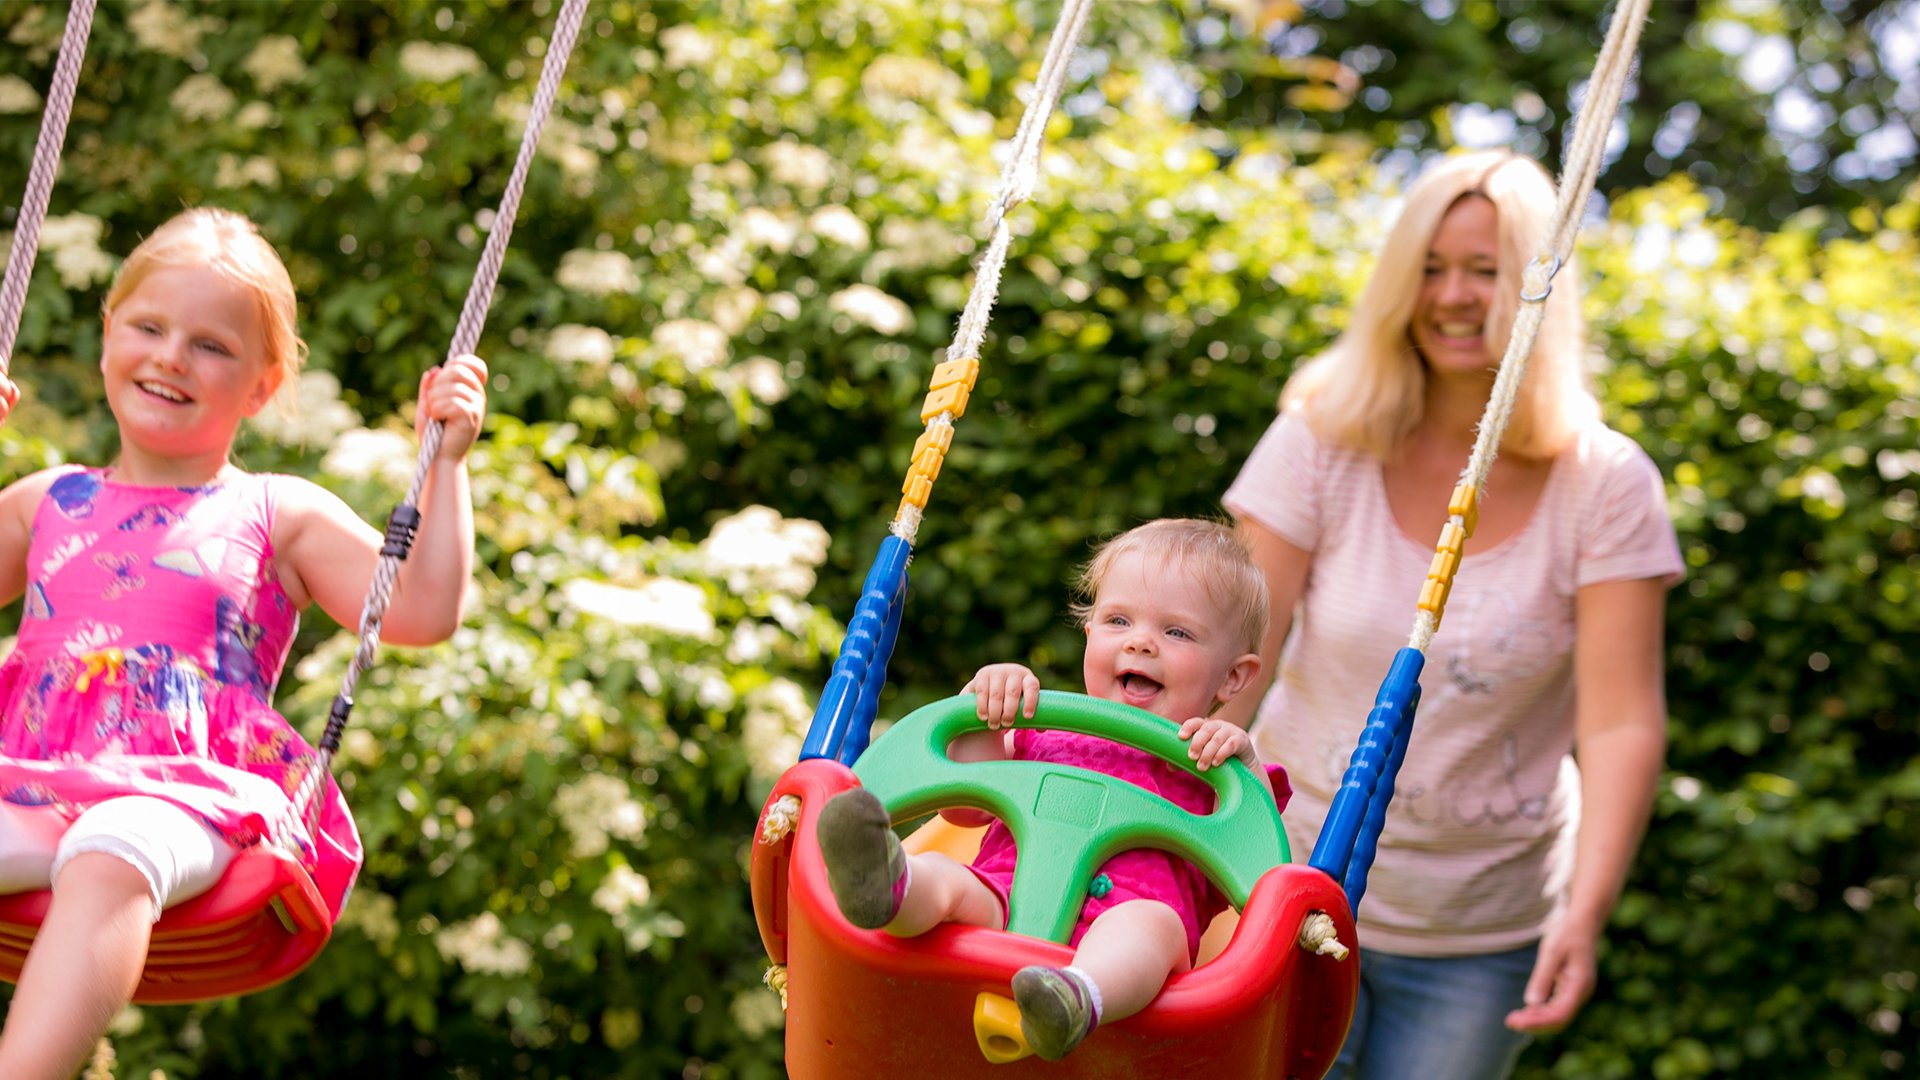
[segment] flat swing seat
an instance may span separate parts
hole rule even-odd
[[[1296,941],[1304,923],[1317,912],[1330,917],[1341,942],[1356,940],[1344,892],[1327,874],[1308,866],[1284,864],[1285,845],[1264,779],[1241,767],[1208,771],[1221,800],[1213,815],[1192,816],[1130,785],[1081,770],[1032,762],[951,763],[943,751],[953,735],[977,724],[971,695],[934,703],[903,720],[870,748],[855,771],[829,759],[804,760],[784,774],[767,803],[769,810],[790,794],[801,804],[794,826],[780,841],[755,844],[750,879],[763,943],[774,963],[786,964],[787,1019],[786,1068],[797,1079],[863,1075],[1162,1077],[1223,1076],[1320,1077],[1329,1068],[1346,1034],[1358,990],[1358,958],[1339,960],[1307,951]],[[1065,944],[1080,907],[1043,894],[1065,877],[1068,896],[1083,895],[1094,872],[1115,850],[1138,846],[1139,831],[1100,813],[1104,805],[1127,811],[1137,801],[1123,789],[1184,816],[1215,823],[1214,835],[1252,833],[1246,849],[1271,846],[1262,870],[1245,864],[1224,873],[1222,857],[1185,845],[1177,852],[1202,867],[1243,910],[1230,941],[1215,959],[1172,979],[1147,1011],[1097,1030],[1061,1063],[1023,1055],[1016,1012],[1007,999],[1012,974],[1027,964],[1066,965],[1073,954]],[[840,916],[827,882],[814,828],[826,800],[865,781],[900,821],[942,806],[973,805],[996,814],[1012,828],[1024,854],[1010,892],[1010,931],[950,925],[911,939],[855,928]],[[1135,727],[1164,735],[1171,745],[1143,746],[1163,757],[1185,749],[1165,720],[1114,730],[1113,703],[1044,691],[1039,715],[1025,726],[1083,729],[1137,746]],[[1068,788],[1090,796],[1102,780],[1117,785],[1069,810],[1049,798]],[[979,770],[999,774],[964,792],[945,779]],[[1063,834],[1059,817],[1077,815],[1077,824]],[[1008,769],[1030,782],[1008,786]],[[1263,815],[1272,832],[1253,824]]]
[[[305,870],[287,855],[262,844],[239,851],[213,889],[168,909],[154,927],[146,965],[132,1000],[140,1004],[183,1004],[249,993],[279,984],[305,968],[328,943],[332,926],[325,903]],[[51,901],[51,892],[39,891],[0,896],[0,977],[15,984]]]

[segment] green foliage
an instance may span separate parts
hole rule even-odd
[[[530,183],[481,350],[495,369],[495,419],[474,463],[482,565],[467,625],[449,646],[388,654],[365,686],[340,769],[371,855],[334,945],[297,981],[249,999],[124,1016],[115,1042],[124,1075],[778,1076],[780,1025],[747,903],[744,862],[759,801],[785,761],[899,491],[926,377],[963,304],[981,216],[1054,4],[610,0],[594,6]],[[1601,992],[1573,1029],[1528,1051],[1525,1076],[1891,1075],[1912,1068],[1920,785],[1904,662],[1919,646],[1916,194],[1848,222],[1846,243],[1811,212],[1773,235],[1737,231],[1697,188],[1674,182],[1621,198],[1585,250],[1610,415],[1662,464],[1691,572],[1671,602],[1672,773],[1606,951]],[[884,715],[948,694],[986,660],[1025,658],[1055,687],[1076,684],[1080,637],[1065,620],[1069,572],[1099,538],[1154,515],[1208,513],[1267,424],[1286,373],[1336,334],[1394,204],[1367,153],[1330,144],[1303,168],[1296,137],[1206,126],[1168,112],[1157,81],[1213,79],[1168,8],[1101,6],[1005,279],[980,382],[932,500]],[[513,155],[554,4],[104,5],[15,361],[30,397],[3,431],[11,476],[63,456],[102,461],[113,447],[93,376],[106,267],[180,204],[213,203],[252,213],[294,268],[315,369],[293,421],[264,421],[241,449],[246,464],[316,476],[374,519],[399,492],[412,443],[392,415],[444,348]],[[351,644],[336,628],[310,624],[281,704],[305,730],[317,730]],[[60,9],[25,3],[0,8],[0,104],[13,77],[44,91]],[[38,114],[0,116],[0,195],[19,191]]]

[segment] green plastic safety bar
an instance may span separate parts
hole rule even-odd
[[[1199,816],[1124,780],[1077,767],[1030,761],[954,762],[946,749],[959,735],[986,730],[970,693],[930,703],[896,723],[861,756],[853,771],[898,822],[945,808],[972,807],[994,814],[1011,830],[1020,855],[1010,892],[1009,931],[1066,944],[1098,868],[1117,853],[1138,848],[1165,849],[1197,866],[1238,909],[1245,905],[1257,880],[1270,868],[1290,861],[1290,851],[1267,779],[1236,759],[1204,772],[1195,769],[1175,723],[1127,705],[1072,693],[1041,691],[1035,717],[1014,726],[1080,732],[1137,748],[1185,769],[1215,789],[1215,812]]]

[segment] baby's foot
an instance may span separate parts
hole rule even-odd
[[[893,921],[905,893],[907,862],[883,804],[867,790],[855,787],[831,798],[820,812],[817,827],[818,842],[832,892],[843,916],[856,926],[873,930]]]
[[[1013,976],[1012,987],[1021,1018],[1022,1031],[1035,1053],[1049,1061],[1061,1060],[1091,1032],[1097,1023],[1097,1008],[1090,989],[1079,978],[1062,969],[1035,965],[1023,968]]]

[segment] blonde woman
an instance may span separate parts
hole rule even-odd
[[[1529,1034],[1567,1025],[1594,988],[1596,947],[1648,818],[1664,749],[1662,626],[1665,592],[1683,568],[1656,467],[1631,440],[1605,427],[1586,379],[1576,269],[1559,274],[1441,629],[1428,652],[1419,714],[1360,911],[1362,997],[1335,1077],[1483,1080],[1508,1076]],[[1496,151],[1447,158],[1412,186],[1344,335],[1288,382],[1278,416],[1224,497],[1271,587],[1272,627],[1262,646],[1263,671],[1278,671],[1270,693],[1244,695],[1224,712],[1251,727],[1260,758],[1285,765],[1298,791],[1287,821],[1293,844],[1310,850],[1392,655],[1404,644],[1451,491],[1466,461],[1514,322],[1521,270],[1540,246],[1556,200],[1551,180],[1534,161]]]

